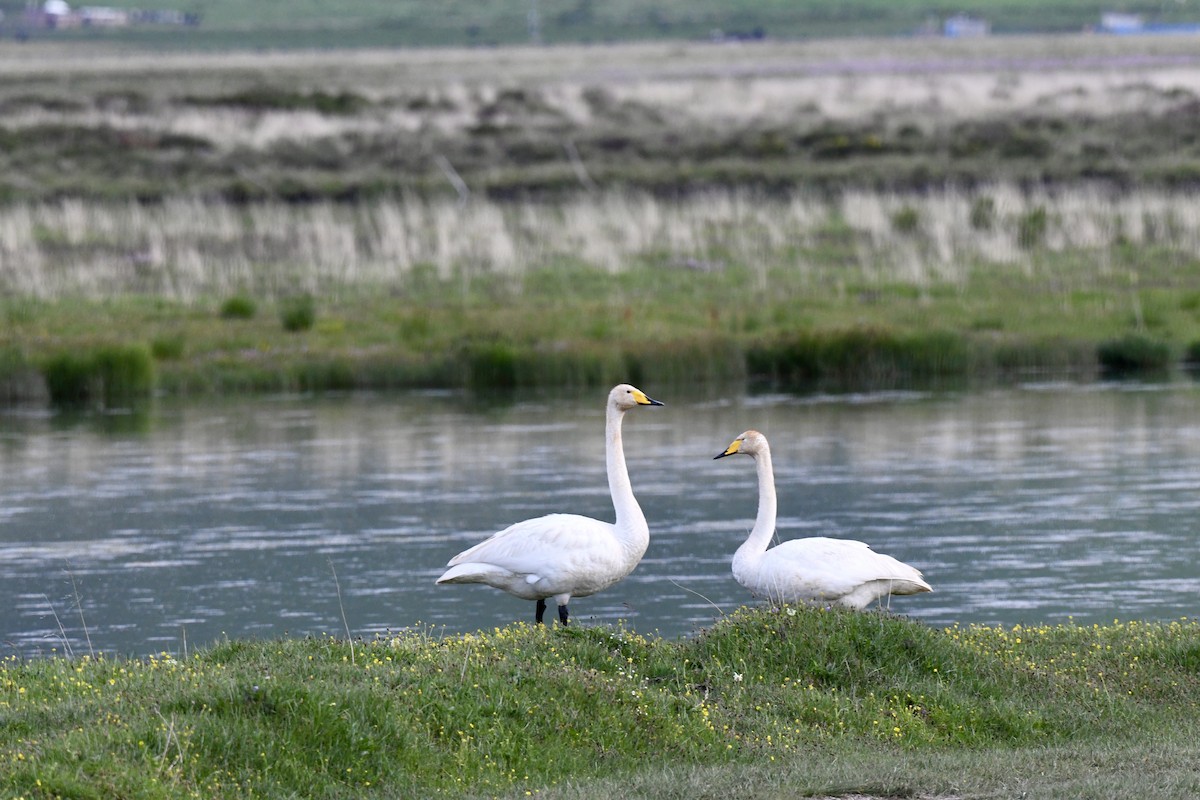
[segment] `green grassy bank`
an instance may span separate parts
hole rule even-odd
[[[460,313],[381,309],[364,321],[361,306],[327,306],[310,331],[294,332],[271,320],[232,323],[199,311],[120,301],[101,305],[65,304],[42,310],[36,320],[80,320],[89,329],[73,336],[61,329],[41,340],[25,339],[0,351],[0,401],[120,408],[160,394],[202,396],[210,394],[447,388],[488,391],[522,388],[596,388],[627,380],[659,386],[769,385],[796,390],[873,388],[918,383],[966,384],[1047,374],[1063,377],[1165,377],[1178,367],[1192,368],[1196,348],[1137,333],[1096,341],[1074,331],[1044,338],[947,328],[926,331],[910,325],[878,323],[860,326],[749,332],[737,330],[738,320],[690,329],[628,310],[580,312],[587,330],[577,335],[522,333],[504,327],[506,315],[481,313],[464,322]],[[434,331],[425,327],[443,323],[446,316],[457,325]]]
[[[1100,375],[1166,377],[1186,354],[1182,348],[1138,333],[1094,343],[1077,335],[1043,339],[942,329],[931,332],[882,325],[772,333],[746,333],[722,329],[654,334],[664,321],[616,312],[588,314],[586,320],[597,329],[616,329],[629,320],[627,332],[600,340],[589,335],[513,338],[492,315],[448,330],[438,343],[398,342],[407,327],[427,325],[425,313],[380,311],[369,323],[384,342],[356,345],[361,331],[347,332],[350,308],[330,308],[315,330],[296,334],[269,322],[236,325],[183,310],[170,310],[169,320],[152,313],[139,319],[140,305],[117,303],[99,307],[74,305],[50,310],[46,318],[83,317],[94,329],[74,337],[60,333],[41,341],[0,350],[0,398],[6,402],[124,408],[160,393],[199,396],[211,394],[445,388],[487,391],[523,388],[598,388],[626,380],[661,386],[757,384],[793,389],[857,389],[930,382],[961,385],[1042,374],[1091,378]],[[104,324],[121,324],[123,337],[109,333]]]
[[[521,624],[485,633],[449,636],[419,629],[369,641],[327,638],[220,643],[196,653],[129,660],[109,657],[0,661],[0,791],[15,797],[210,797],[605,796],[770,797],[821,794],[996,796],[1184,796],[1200,787],[1195,765],[1200,688],[1200,630],[1195,621],[937,630],[889,615],[791,608],[738,611],[686,640],[669,641],[612,627],[538,628]]]
[[[625,380],[651,385],[766,383],[794,388],[858,388],[928,380],[964,382],[1038,374],[1161,376],[1195,361],[1200,329],[1200,293],[1183,288],[1200,283],[1198,265],[1176,259],[1159,276],[1132,287],[1127,269],[1069,277],[1075,266],[1066,258],[1062,270],[1025,277],[980,267],[961,283],[939,281],[924,286],[871,279],[846,280],[835,261],[826,279],[785,265],[765,274],[733,263],[710,273],[683,266],[645,264],[614,274],[587,267],[557,265],[513,276],[480,275],[443,280],[427,276],[367,296],[362,288],[317,295],[258,299],[244,294],[186,302],[143,296],[0,300],[0,399],[116,407],[158,393],[201,396],[214,393],[416,388],[597,388]]]

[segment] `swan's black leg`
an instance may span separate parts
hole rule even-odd
[[[543,621],[544,614],[546,610],[546,604],[545,599],[538,599],[536,606],[536,624],[544,624]]]
[[[568,609],[566,605],[559,605],[558,608],[559,617],[560,621],[563,626],[567,626],[569,616]]]

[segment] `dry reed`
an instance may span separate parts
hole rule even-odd
[[[468,281],[477,274],[510,277],[516,286],[530,271],[568,263],[613,273],[638,265],[662,265],[714,271],[732,263],[755,268],[760,289],[766,289],[770,270],[797,270],[808,280],[843,280],[854,274],[864,281],[925,287],[936,283],[962,284],[977,266],[1027,276],[1052,254],[1084,253],[1074,278],[1082,283],[1111,270],[1110,248],[1118,244],[1152,246],[1191,257],[1200,256],[1200,203],[1188,194],[1147,189],[1119,196],[1083,187],[1054,192],[1027,192],[999,184],[968,192],[955,190],[917,196],[855,191],[833,201],[801,194],[776,200],[730,190],[670,201],[638,193],[585,194],[560,204],[496,203],[476,198],[462,207],[452,201],[399,198],[351,206],[323,203],[304,206],[270,203],[240,207],[192,199],[175,199],[157,205],[107,204],[75,200],[0,207],[0,290],[7,295],[50,299],[73,296],[100,298],[139,293],[187,302],[245,292],[268,299],[301,292],[339,294],[403,284],[417,269],[433,269],[439,279]],[[972,220],[972,210],[983,198],[994,208],[994,223],[982,228]],[[1044,214],[1044,231],[1036,241],[1025,241],[1022,220]],[[843,232],[850,251],[830,255],[827,238],[831,229]]]

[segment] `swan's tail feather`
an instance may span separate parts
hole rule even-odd
[[[926,582],[923,579],[917,578],[909,580],[902,579],[893,581],[890,594],[899,595],[908,595],[928,592],[932,592],[933,588]]]
[[[509,571],[501,567],[489,564],[476,562],[468,562],[453,566],[447,570],[436,580],[436,584],[490,583],[488,579],[503,576],[510,575]]]

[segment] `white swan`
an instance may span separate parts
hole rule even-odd
[[[608,394],[606,420],[606,461],[609,486],[616,514],[615,524],[573,514],[553,514],[516,523],[452,558],[437,584],[482,583],[537,603],[535,621],[542,624],[547,598],[554,597],[562,625],[568,624],[568,603],[572,597],[588,596],[609,587],[630,573],[641,559],[649,543],[648,524],[632,492],[623,451],[621,428],[624,413],[637,406],[662,406],[631,385],[621,383]]]
[[[918,570],[890,556],[872,551],[868,544],[858,541],[816,537],[785,541],[768,551],[767,546],[775,531],[777,506],[774,478],[769,446],[765,436],[758,431],[748,430],[736,438],[717,458],[743,453],[755,458],[759,488],[759,506],[753,530],[733,556],[732,569],[735,579],[755,596],[779,603],[790,602],[828,603],[859,610],[876,600],[891,595],[906,595],[933,591]]]

